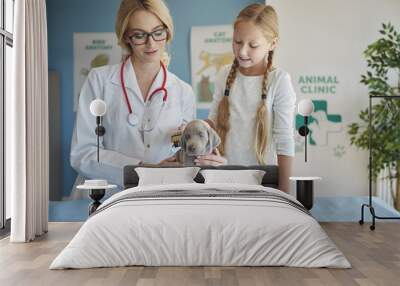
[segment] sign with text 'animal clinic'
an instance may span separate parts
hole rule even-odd
[[[191,72],[192,86],[197,99],[197,108],[209,108],[212,101],[215,85],[215,80],[216,76],[223,66],[231,64],[234,58],[232,51],[232,41],[233,29],[231,25],[223,25],[219,26],[206,26],[192,27],[191,32]]]

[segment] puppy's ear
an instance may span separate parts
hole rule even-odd
[[[208,128],[207,133],[208,131],[208,143],[210,151],[208,152],[212,152],[221,142],[221,140],[219,136],[215,130],[211,128]]]

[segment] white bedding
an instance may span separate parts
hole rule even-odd
[[[135,187],[116,194],[103,203],[95,214],[86,221],[72,240],[50,265],[50,269],[103,267],[135,265],[156,266],[186,266],[190,265],[239,266],[281,266],[351,268],[350,264],[341,252],[330,239],[315,219],[305,212],[277,198],[277,195],[299,204],[293,197],[274,189],[260,186],[231,184],[191,184]],[[146,194],[137,192],[165,191],[172,190],[193,191],[204,193],[211,189],[223,192],[228,191],[252,190],[265,192],[273,199],[265,199],[256,197],[192,197],[188,196],[165,198],[145,198],[121,200],[121,198]]]

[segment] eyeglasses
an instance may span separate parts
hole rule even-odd
[[[136,30],[132,31],[128,34],[128,37],[134,45],[141,45],[146,44],[149,38],[150,35],[154,41],[161,41],[166,40],[167,36],[168,36],[168,32],[167,28],[162,28],[149,33],[148,32]]]

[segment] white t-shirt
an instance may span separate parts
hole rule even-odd
[[[227,135],[225,149],[225,156],[228,160],[228,164],[257,165],[258,163],[254,147],[256,114],[261,100],[261,89],[263,76],[245,76],[238,70],[229,94],[230,124],[231,127]],[[267,107],[268,144],[265,159],[266,164],[277,164],[277,154],[281,155],[294,156],[294,115],[296,96],[291,81],[290,75],[286,72],[280,69],[275,69],[268,75],[268,90],[266,103]],[[230,66],[226,66],[217,77],[216,83],[216,87],[210,112],[209,119],[216,123],[217,114],[219,102],[223,98],[227,77],[230,70]]]

